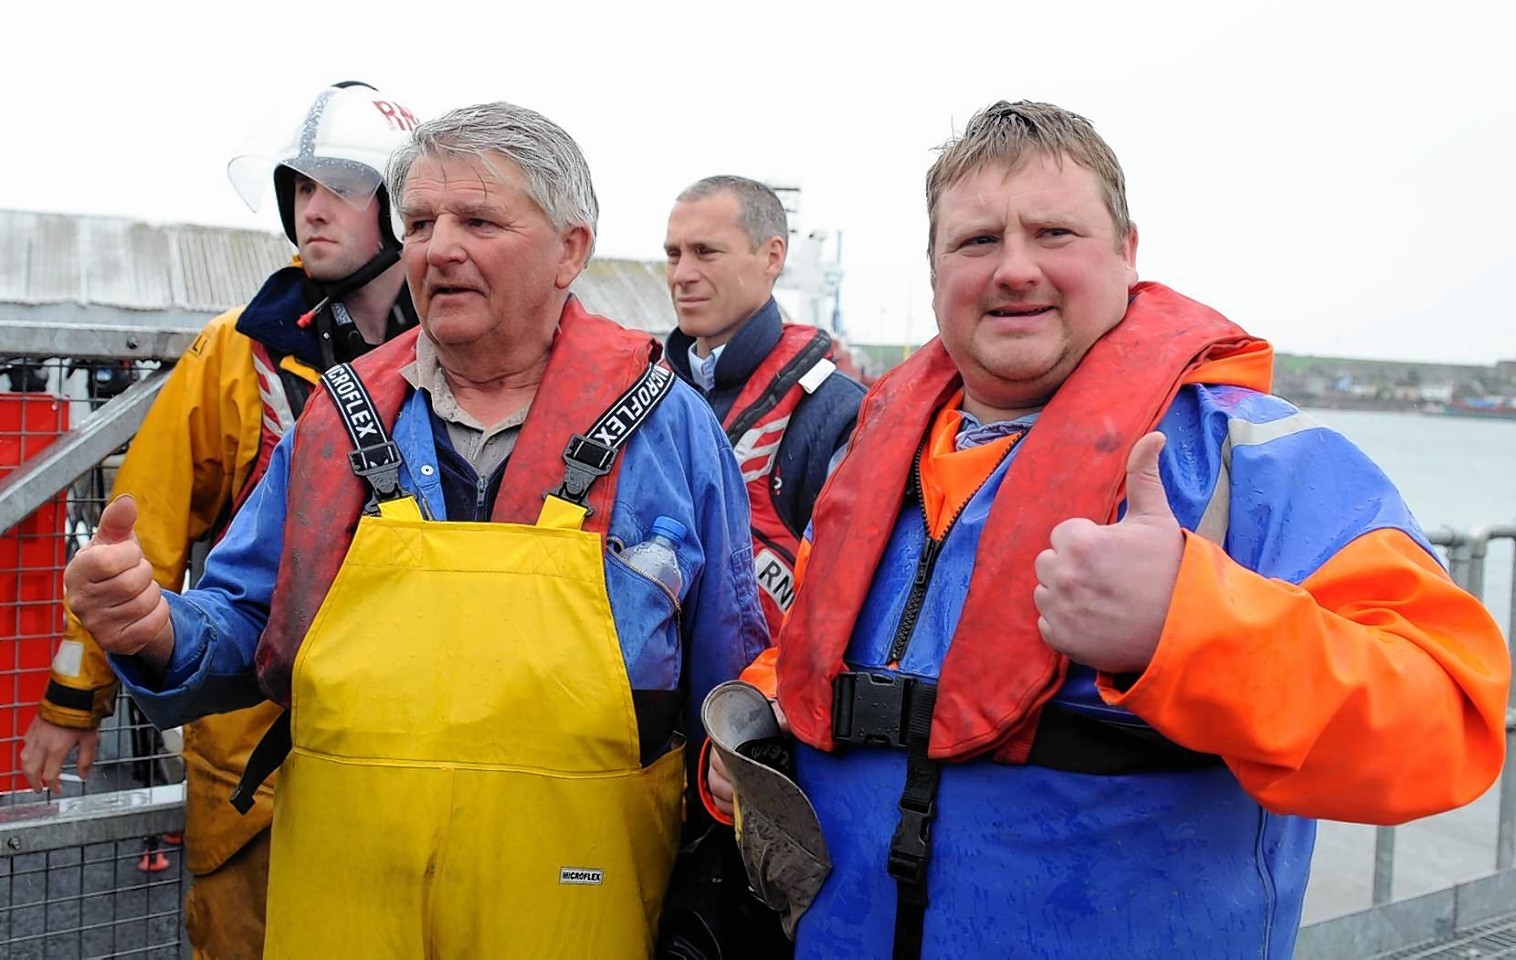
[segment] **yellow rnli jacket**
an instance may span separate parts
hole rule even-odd
[[[214,318],[175,366],[130,446],[113,483],[111,495],[134,494],[139,512],[135,532],[162,588],[177,591],[183,588],[191,545],[222,527],[258,462],[265,431],[282,433],[285,427],[265,408],[252,340],[235,329],[241,308]],[[254,747],[278,713],[278,707],[265,703],[249,709],[199,720],[185,727],[184,755],[187,768],[187,867],[198,875],[214,870],[271,823],[273,780],[261,787],[255,807],[242,817],[227,802]],[[70,728],[94,729],[113,709],[117,683],[103,652],[70,611],[40,715],[44,720]],[[293,358],[285,356],[279,366],[314,384],[318,373]],[[280,391],[276,374],[265,378],[269,390]]]

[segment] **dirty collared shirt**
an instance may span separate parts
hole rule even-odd
[[[527,404],[494,425],[486,426],[459,405],[438,360],[434,344],[423,334],[416,339],[416,360],[402,368],[401,374],[414,389],[427,391],[430,397],[432,410],[446,424],[449,439],[454,449],[469,462],[479,477],[489,477],[512,452],[531,406]]]

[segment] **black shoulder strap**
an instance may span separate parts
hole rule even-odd
[[[378,504],[405,496],[399,485],[399,471],[402,461],[398,446],[392,441],[366,388],[350,364],[342,363],[332,367],[322,374],[321,382],[331,397],[354,448],[348,455],[351,468],[371,489],[371,497],[363,512],[369,515],[378,515]]]
[[[730,442],[735,445],[755,423],[771,410],[821,361],[825,359],[832,346],[832,341],[827,331],[817,328],[816,334],[807,346],[780,370],[768,388],[752,405],[742,412],[726,431]]]
[[[564,451],[565,473],[560,488],[545,493],[584,507],[590,486],[596,479],[609,473],[619,452],[670,392],[676,378],[670,368],[653,362],[632,386],[622,394],[586,433],[573,436]]]

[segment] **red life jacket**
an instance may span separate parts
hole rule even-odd
[[[722,424],[732,445],[749,495],[755,567],[761,603],[772,637],[776,637],[795,596],[795,560],[803,531],[793,530],[778,511],[770,480],[790,418],[803,399],[818,388],[835,368],[831,338],[824,330],[806,325],[784,324],[780,340],[746,382]]]
[[[255,657],[261,684],[271,699],[288,706],[292,668],[301,643],[344,560],[369,490],[352,472],[347,456],[351,446],[329,393],[317,391],[311,396],[296,433],[291,457],[283,548],[268,620]],[[572,437],[588,429],[661,355],[661,346],[648,336],[586,312],[576,298],[568,298],[543,379],[510,458],[491,515],[492,522],[534,524],[539,516],[545,491],[557,488],[565,476],[564,451]],[[415,359],[418,329],[413,329],[357,359],[353,364],[387,427],[391,429],[411,389],[399,371]],[[591,485],[586,504],[591,510],[583,528],[604,536],[610,520],[622,458],[617,458],[610,473]]]
[[[982,532],[966,601],[939,676],[929,754],[934,759],[963,759],[994,750],[997,761],[1024,763],[1033,743],[1041,708],[1063,682],[1068,660],[1044,645],[1036,626],[1034,558],[1047,546],[1053,526],[1074,516],[1110,523],[1122,499],[1127,456],[1137,440],[1155,427],[1172,402],[1187,371],[1207,360],[1232,353],[1256,341],[1215,311],[1157,284],[1138,283],[1123,321],[1095,343],[1046,406],[1009,467]],[[797,737],[820,750],[832,749],[833,680],[845,669],[843,658],[878,564],[894,528],[918,446],[936,412],[963,383],[941,342],[935,339],[876,384],[864,400],[851,448],[817,505],[806,589],[800,592],[781,637],[777,667],[779,698]]]

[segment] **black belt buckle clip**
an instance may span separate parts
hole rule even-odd
[[[849,672],[838,675],[834,687],[833,732],[835,740],[852,745],[905,747],[910,693],[916,682],[914,678],[886,673]]]
[[[924,884],[930,849],[932,805],[924,812],[901,805],[901,817],[891,842],[888,866],[888,873],[898,881],[909,885],[918,886]]]

